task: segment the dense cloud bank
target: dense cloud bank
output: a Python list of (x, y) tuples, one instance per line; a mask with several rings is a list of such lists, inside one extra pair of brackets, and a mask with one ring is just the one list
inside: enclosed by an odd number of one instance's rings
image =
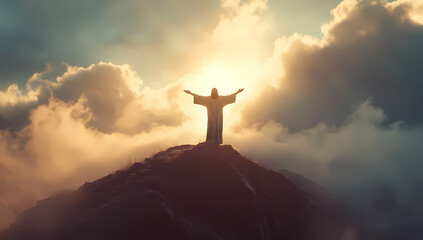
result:
[(17, 85), (10, 85), (6, 91), (0, 93), (0, 128), (5, 129), (20, 130), (29, 123), (30, 111), (51, 101), (60, 101), (70, 104), (80, 102), (88, 111), (82, 113), (78, 118), (84, 118), (88, 126), (104, 133), (111, 133), (118, 132), (128, 134), (134, 134), (144, 131), (149, 131), (155, 126), (166, 125), (175, 126), (181, 124), (184, 116), (176, 104), (172, 104), (172, 98), (168, 96), (170, 103), (166, 109), (155, 109), (155, 105), (146, 108), (143, 102), (144, 96), (140, 93), (142, 81), (135, 72), (126, 65), (121, 66), (101, 62), (98, 64), (94, 64), (86, 68), (68, 66), (62, 75), (57, 76), (53, 79), (46, 79), (53, 70), (49, 65), (44, 72), (34, 74), (29, 80), (25, 91), (20, 90)]
[(267, 88), (244, 113), (245, 121), (251, 125), (257, 124), (261, 125), (271, 121), (276, 121), (292, 131), (299, 131), (313, 127), (321, 121), (331, 125), (338, 125), (344, 121), (354, 108), (367, 99), (371, 98), (374, 105), (383, 109), (388, 117), (387, 123), (402, 121), (409, 125), (420, 125), (423, 121), (423, 112), (419, 103), (423, 102), (423, 69), (420, 65), (423, 61), (423, 26), (410, 19), (408, 10), (412, 7), (407, 3), (396, 5), (388, 5), (383, 1), (344, 1), (333, 12), (334, 20), (323, 28), (325, 33), (323, 39), (309, 43), (300, 37), (291, 41), (289, 49), (281, 55), (285, 72), (278, 86)]
[(285, 168), (302, 173), (329, 188), (343, 206), (351, 219), (377, 239), (417, 239), (422, 237), (421, 233), (423, 208), (420, 203), (423, 198), (420, 189), (423, 179), (419, 171), (422, 167), (423, 113), (421, 106), (423, 85), (423, 71), (420, 66), (423, 61), (423, 26), (420, 21), (422, 1), (397, 1), (390, 3), (383, 1), (353, 1), (343, 1), (333, 12), (333, 20), (322, 27), (324, 34), (322, 39), (298, 35), (282, 40), (290, 45), (280, 54), (284, 73), (277, 84), (269, 85), (243, 111), (244, 124), (255, 129), (251, 139), (262, 143), (259, 147), (242, 140), (241, 147), (255, 159), (265, 159), (264, 163), (273, 168)]
[(246, 134), (250, 139), (235, 139), (231, 141), (239, 141), (238, 146), (242, 152), (251, 158), (258, 160), (268, 167), (275, 169), (287, 169), (298, 172), (328, 188), (353, 222), (375, 239), (417, 239), (421, 237), (422, 217), (423, 209), (420, 203), (423, 199), (423, 195), (420, 190), (423, 180), (421, 175), (423, 148), (423, 127), (409, 127), (400, 123), (387, 126), (382, 123), (387, 118), (382, 109), (374, 107), (369, 100), (359, 105), (340, 126), (336, 127), (321, 123), (315, 127), (301, 132), (291, 133), (276, 124), (267, 124), (260, 130), (253, 130), (253, 133)]

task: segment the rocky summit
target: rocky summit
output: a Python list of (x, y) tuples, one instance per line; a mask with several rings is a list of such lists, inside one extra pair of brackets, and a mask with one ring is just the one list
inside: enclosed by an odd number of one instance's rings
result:
[[(36, 206), (23, 212), (10, 227), (2, 235), (1, 239), (56, 239), (60, 240), (73, 239), (208, 239), (278, 239), (291, 240), (314, 239), (339, 239), (344, 225), (334, 219), (322, 219), (322, 211), (321, 204), (309, 194), (304, 192), (280, 173), (263, 168), (258, 164), (245, 158), (230, 145), (220, 145), (210, 142), (194, 145), (185, 145), (173, 147), (158, 153), (142, 162), (137, 162), (127, 169), (117, 171), (93, 182), (85, 184), (75, 191), (59, 194), (37, 202)], [(330, 227), (323, 231), (323, 225)]]

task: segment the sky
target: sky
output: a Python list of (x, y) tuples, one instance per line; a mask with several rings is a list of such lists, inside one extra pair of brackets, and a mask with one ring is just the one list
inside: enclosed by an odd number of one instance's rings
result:
[(0, 170), (0, 195), (2, 199), (0, 228), (7, 226), (19, 211), (56, 192), (77, 187), (173, 145), (200, 143), (205, 140), (207, 117), (205, 109), (193, 103), (192, 97), (181, 90), (186, 89), (201, 95), (209, 95), (212, 88), (217, 87), (221, 95), (231, 94), (241, 88), (245, 88), (233, 104), (224, 108), (224, 143), (233, 145), (243, 155), (271, 169), (286, 169), (300, 173), (326, 187), (344, 206), (349, 217), (359, 227), (369, 232), (373, 239), (415, 239), (423, 237), (420, 231), (423, 222), (421, 160), (423, 152), (423, 112), (421, 108), (423, 84), (423, 0), (348, 0), (340, 1), (234, 0), (198, 1), (194, 0), (88, 1), (21, 0), (0, 2)]

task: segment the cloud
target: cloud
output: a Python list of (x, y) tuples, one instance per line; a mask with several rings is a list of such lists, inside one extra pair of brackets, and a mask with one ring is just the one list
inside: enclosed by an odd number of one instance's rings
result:
[(299, 131), (311, 128), (322, 122), (332, 125), (339, 125), (360, 102), (372, 97), (373, 104), (383, 109), (388, 117), (387, 122), (403, 121), (410, 125), (417, 125), (423, 123), (423, 113), (419, 105), (423, 100), (421, 92), (423, 88), (423, 72), (419, 64), (423, 61), (423, 49), (420, 44), (423, 40), (423, 26), (411, 20), (408, 13), (410, 6), (404, 3), (392, 6), (383, 1), (343, 1), (337, 8), (332, 11), (333, 20), (323, 27), (325, 37), (314, 42), (306, 42), (302, 36), (294, 35), (290, 40), (290, 44), (281, 55), (284, 74), (276, 87), (269, 86), (244, 112), (244, 118), (246, 123), (251, 126), (255, 124), (261, 125), (274, 120), (293, 131)]
[(328, 188), (338, 201), (351, 221), (369, 234), (374, 239), (388, 239), (417, 238), (421, 237), (422, 208), (420, 203), (423, 197), (419, 189), (423, 181), (420, 170), (423, 166), (421, 160), (423, 146), (422, 142), (423, 128), (419, 127), (410, 128), (400, 123), (384, 127), (383, 122), (387, 117), (382, 109), (375, 107), (369, 100), (360, 104), (347, 118), (343, 123), (336, 127), (321, 123), (314, 127), (301, 132), (291, 133), (286, 129), (275, 123), (267, 124), (260, 130), (254, 128), (246, 130), (237, 137), (231, 136), (230, 141), (235, 143), (242, 153), (252, 159), (257, 160), (266, 166), (275, 169), (286, 169), (301, 173)]
[(86, 120), (86, 125), (104, 133), (118, 132), (128, 134), (134, 134), (144, 131), (150, 131), (153, 127), (163, 125), (176, 126), (182, 123), (184, 115), (175, 104), (164, 108), (157, 109), (153, 105), (147, 106), (143, 105), (144, 96), (141, 91), (142, 81), (134, 71), (127, 65), (122, 66), (101, 62), (97, 64), (93, 64), (86, 68), (68, 66), (62, 76), (56, 76), (56, 79), (43, 79), (54, 70), (49, 65), (44, 72), (35, 74), (29, 79), (25, 92), (19, 89), (17, 85), (11, 85), (4, 91), (0, 91), (0, 114), (2, 121), (1, 128), (21, 128), (28, 124), (29, 112), (38, 106), (46, 104), (50, 98), (68, 103), (75, 103), (84, 98), (83, 104), (89, 109), (90, 119)]

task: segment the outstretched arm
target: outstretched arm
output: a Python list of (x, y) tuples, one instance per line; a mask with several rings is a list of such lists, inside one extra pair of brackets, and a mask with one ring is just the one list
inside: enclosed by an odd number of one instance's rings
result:
[(188, 90), (182, 90), (186, 93), (194, 96), (194, 94)]
[(200, 96), (200, 95), (193, 93), (189, 90), (183, 90), (184, 92), (191, 95), (195, 97), (196, 96)]
[(242, 88), (238, 89), (238, 90), (235, 94), (235, 95), (242, 92), (243, 91), (245, 90)]
[(223, 100), (223, 106), (227, 105), (228, 104), (234, 103), (236, 98), (236, 95), (240, 93), (245, 89), (241, 88), (238, 91), (230, 95), (226, 96), (222, 96)]
[(233, 95), (236, 95), (240, 93), (244, 90), (244, 88), (240, 88), (237, 92), (233, 93)]
[(205, 106), (207, 105), (207, 99), (208, 99), (207, 97), (198, 95), (193, 93), (188, 90), (184, 90), (184, 92), (193, 96), (194, 98), (194, 104), (197, 104)]

